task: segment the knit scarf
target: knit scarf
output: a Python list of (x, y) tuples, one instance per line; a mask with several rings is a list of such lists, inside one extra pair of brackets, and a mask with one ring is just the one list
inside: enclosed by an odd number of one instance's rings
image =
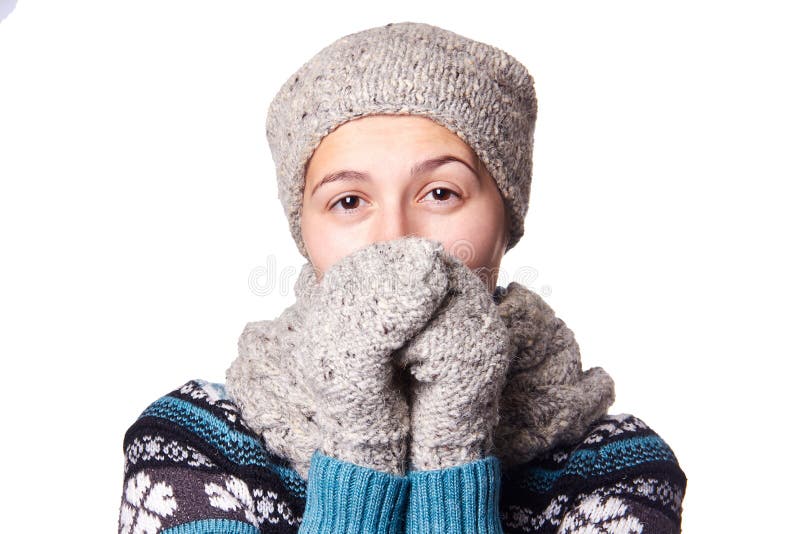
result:
[[(497, 286), (493, 296), (510, 334), (513, 353), (499, 403), (500, 419), (494, 434), (494, 455), (500, 459), (504, 470), (527, 462), (557, 446), (575, 443), (583, 436), (593, 422), (605, 414), (614, 399), (614, 385), (610, 376), (599, 366), (583, 372), (579, 348), (572, 332), (537, 293), (516, 282), (510, 282), (507, 287)], [(305, 329), (315, 326), (305, 324), (308, 288), (317, 282), (312, 263), (305, 263), (294, 286), (296, 302), (274, 319), (247, 323), (238, 341), (239, 354), (226, 373), (226, 390), (239, 407), (245, 423), (263, 437), (267, 449), (287, 460), (304, 479), (308, 478), (311, 456), (320, 443), (320, 432), (314, 421), (316, 408), (303, 379), (304, 370), (295, 365), (293, 351)]]

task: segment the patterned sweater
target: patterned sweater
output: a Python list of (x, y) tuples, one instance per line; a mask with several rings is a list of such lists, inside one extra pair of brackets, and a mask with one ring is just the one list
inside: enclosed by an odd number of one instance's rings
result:
[(247, 534), (313, 532), (400, 532), (611, 533), (679, 533), (686, 478), (669, 446), (639, 419), (629, 415), (609, 415), (598, 421), (578, 444), (559, 448), (509, 472), (501, 471), (499, 459), (493, 457), (438, 471), (410, 472), (403, 478), (314, 453), (307, 482), (286, 461), (270, 452), (258, 436), (242, 422), (238, 408), (226, 395), (224, 385), (195, 379), (152, 403), (129, 428), (124, 437), (124, 475), (118, 532), (188, 534), (213, 533)]

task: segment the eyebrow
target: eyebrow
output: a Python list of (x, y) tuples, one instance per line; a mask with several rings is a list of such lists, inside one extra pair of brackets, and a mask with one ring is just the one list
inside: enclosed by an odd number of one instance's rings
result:
[[(458, 162), (463, 164), (471, 170), (475, 178), (478, 179), (478, 173), (471, 164), (456, 156), (448, 154), (429, 159), (416, 164), (410, 169), (410, 175), (413, 176), (429, 172), (445, 164), (453, 162)], [(367, 181), (371, 178), (368, 173), (352, 170), (340, 170), (325, 175), (312, 189), (311, 195), (312, 197), (322, 185), (338, 181)]]

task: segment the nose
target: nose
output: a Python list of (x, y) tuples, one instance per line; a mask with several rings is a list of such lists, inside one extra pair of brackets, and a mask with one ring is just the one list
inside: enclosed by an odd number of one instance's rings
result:
[(397, 239), (412, 234), (414, 230), (413, 224), (408, 215), (400, 206), (392, 209), (387, 209), (382, 212), (380, 217), (374, 218), (374, 226), (372, 230), (372, 242), (387, 241)]

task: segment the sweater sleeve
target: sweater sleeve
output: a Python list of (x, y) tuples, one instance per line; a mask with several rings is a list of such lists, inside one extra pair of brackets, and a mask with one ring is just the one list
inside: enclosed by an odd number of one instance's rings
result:
[(212, 473), (199, 470), (175, 467), (137, 469), (129, 473), (124, 482), (119, 516), (118, 531), (125, 534), (143, 532), (170, 534), (207, 534), (215, 533), (238, 534), (259, 534), (257, 509), (248, 507), (248, 496), (250, 489), (244, 481), (232, 477), (216, 476)]
[(687, 480), (672, 450), (662, 438), (639, 419), (628, 414), (606, 415), (595, 424), (579, 443), (559, 447), (524, 465), (516, 466), (504, 475), (504, 489), (500, 505), (504, 528), (509, 532), (574, 534), (593, 532), (609, 532), (651, 534), (678, 534), (681, 530), (681, 511)]
[(117, 532), (125, 534), (139, 533), (184, 534), (296, 534), (300, 526), (305, 498), (305, 483), (298, 473), (267, 451), (258, 440), (241, 422), (237, 408), (220, 396), (214, 384), (194, 379), (152, 403), (129, 428), (124, 437), (124, 471)]
[(658, 506), (638, 498), (631, 494), (626, 495), (614, 494), (613, 488), (602, 487), (590, 493), (580, 495), (567, 510), (560, 524), (559, 532), (573, 534), (596, 532), (610, 532), (652, 534), (680, 534), (680, 522), (669, 516)]
[(318, 449), (312, 457), (309, 473), (306, 506), (299, 534), (334, 534), (356, 532), (383, 534), (402, 534), (409, 494), (410, 484), (408, 478), (386, 473), (334, 458), (323, 454)]
[(503, 532), (500, 519), (499, 498), (501, 483), (500, 460), (493, 456), (440, 470), (408, 472), (408, 477), (411, 483), (410, 501), (405, 530), (407, 534), (424, 534), (434, 532), (488, 534), (498, 534)]

